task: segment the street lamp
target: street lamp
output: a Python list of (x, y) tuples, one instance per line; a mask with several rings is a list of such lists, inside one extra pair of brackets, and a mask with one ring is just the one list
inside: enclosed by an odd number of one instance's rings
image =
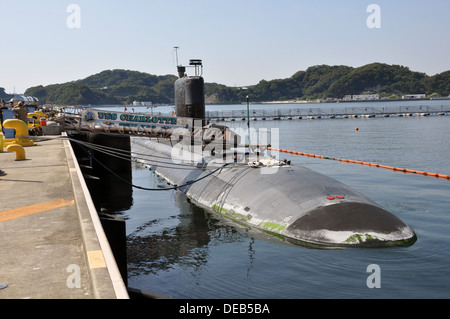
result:
[(247, 104), (247, 124), (248, 128), (249, 148), (250, 150), (250, 126), (249, 109), (249, 97), (247, 94), (246, 98)]

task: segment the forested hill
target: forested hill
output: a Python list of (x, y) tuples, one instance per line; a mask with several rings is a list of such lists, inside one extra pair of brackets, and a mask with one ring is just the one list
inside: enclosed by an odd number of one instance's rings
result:
[(158, 76), (136, 71), (122, 70), (107, 70), (80, 80), (61, 84), (57, 84), (45, 86), (38, 86), (27, 89), (24, 94), (28, 96), (34, 96), (44, 103), (51, 103), (65, 105), (85, 105), (90, 104), (94, 105), (109, 104), (130, 104), (134, 101), (148, 101), (161, 104), (172, 103), (174, 99), (174, 83), (177, 78), (175, 75)]
[[(252, 102), (277, 101), (298, 99), (303, 100), (335, 98), (341, 98), (347, 95), (361, 94), (366, 92), (377, 93), (381, 96), (400, 96), (404, 94), (413, 94), (424, 93), (428, 95), (435, 94), (446, 97), (450, 95), (450, 70), (430, 77), (424, 73), (412, 71), (404, 66), (373, 63), (360, 67), (318, 65), (309, 68), (305, 71), (298, 71), (289, 78), (266, 81), (262, 80), (257, 84), (243, 88), (231, 87), (215, 83), (205, 83), (205, 94), (207, 103), (236, 103), (245, 102), (247, 94)], [(41, 102), (65, 105), (70, 105), (130, 104), (134, 101), (150, 101), (154, 104), (167, 104), (174, 103), (174, 82), (178, 78), (174, 75), (159, 76), (136, 71), (122, 70), (107, 70), (81, 80), (60, 84), (33, 87), (26, 90), (25, 95), (37, 97)]]

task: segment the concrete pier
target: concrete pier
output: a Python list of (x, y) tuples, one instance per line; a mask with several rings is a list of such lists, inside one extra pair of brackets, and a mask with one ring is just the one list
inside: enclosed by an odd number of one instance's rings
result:
[(36, 146), (25, 147), (25, 160), (17, 161), (15, 152), (0, 152), (0, 299), (129, 299), (127, 289), (121, 276), (89, 193), (69, 142), (65, 140), (53, 139), (38, 141)]

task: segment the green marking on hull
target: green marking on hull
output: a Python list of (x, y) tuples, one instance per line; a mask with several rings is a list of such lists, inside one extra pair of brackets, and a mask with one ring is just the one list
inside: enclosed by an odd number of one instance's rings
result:
[(227, 213), (227, 217), (232, 217), (238, 220), (247, 221), (248, 221), (248, 218), (244, 215), (239, 213), (233, 212), (233, 210), (230, 211), (226, 209), (215, 204), (212, 207), (213, 211), (222, 215), (225, 213), (226, 215)]
[(244, 215), (238, 213), (234, 213), (232, 216), (237, 219), (239, 220), (248, 221), (248, 218)]
[(259, 226), (272, 229), (278, 231), (283, 231), (286, 227), (285, 225), (281, 225), (276, 223), (268, 222), (261, 222), (259, 225)]
[(215, 204), (212, 207), (213, 210), (218, 213), (224, 213), (229, 214), (229, 211), (226, 209)]
[(365, 233), (367, 234), (355, 234), (349, 237), (345, 240), (345, 242), (350, 243), (361, 243), (370, 241), (374, 241), (378, 240), (378, 238), (369, 234)]
[(287, 239), (285, 236), (281, 235), (281, 234), (266, 230), (262, 229), (259, 230), (262, 231), (262, 232), (267, 234), (278, 238), (284, 241), (288, 240)]

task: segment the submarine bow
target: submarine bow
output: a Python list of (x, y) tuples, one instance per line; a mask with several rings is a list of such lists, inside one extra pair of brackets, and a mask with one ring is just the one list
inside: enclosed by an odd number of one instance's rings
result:
[(181, 169), (170, 157), (173, 148), (169, 145), (140, 138), (133, 138), (133, 150), (137, 152), (151, 152), (166, 157), (167, 161), (163, 166), (148, 162), (153, 171), (172, 185), (182, 185), (178, 189), (186, 194), (195, 204), (245, 226), (258, 229), (299, 244), (326, 246), (356, 246), (367, 247), (376, 246), (409, 245), (415, 242), (416, 236), (413, 230), (396, 216), (383, 208), (369, 198), (346, 185), (331, 178), (296, 164), (278, 166), (275, 174), (263, 174), (260, 167), (251, 166), (246, 163), (231, 163), (216, 173), (202, 179), (213, 170), (222, 167), (213, 157), (202, 157), (197, 154), (191, 154), (198, 162), (191, 167), (202, 167), (195, 169)]

